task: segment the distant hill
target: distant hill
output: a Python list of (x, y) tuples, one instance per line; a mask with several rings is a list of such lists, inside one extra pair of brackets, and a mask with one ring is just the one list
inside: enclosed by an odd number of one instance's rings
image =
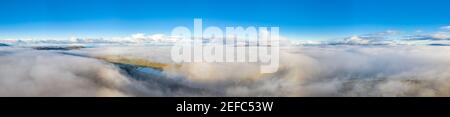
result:
[(7, 44), (0, 43), (0, 47), (3, 46), (10, 46)]

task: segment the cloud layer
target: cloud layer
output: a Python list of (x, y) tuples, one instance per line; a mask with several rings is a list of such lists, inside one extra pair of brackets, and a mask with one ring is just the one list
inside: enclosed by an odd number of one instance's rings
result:
[[(259, 74), (259, 64), (249, 63), (203, 63), (179, 64), (167, 67), (160, 71), (148, 68), (143, 68), (134, 66), (114, 64), (88, 57), (107, 56), (118, 56), (138, 58), (160, 63), (173, 64), (170, 58), (170, 46), (101, 46), (77, 50), (63, 51), (72, 54), (61, 54), (62, 51), (39, 51), (25, 48), (9, 47), (0, 47), (0, 96), (450, 96), (450, 53), (450, 46), (410, 46), (406, 45), (388, 46), (384, 44), (376, 44), (372, 46), (361, 46), (377, 43), (384, 43), (387, 39), (386, 35), (396, 35), (393, 31), (369, 35), (356, 36), (346, 39), (346, 44), (340, 44), (325, 46), (284, 46), (281, 51), (280, 58), (280, 68), (278, 72), (271, 74)], [(407, 41), (416, 41), (431, 40), (428, 38), (412, 39)], [(132, 36), (136, 39), (147, 36), (139, 34)]]
[[(142, 75), (142, 71), (138, 70), (130, 74), (141, 74), (141, 75), (133, 75), (127, 79), (134, 79), (138, 77), (142, 80), (130, 82), (134, 88), (126, 87), (120, 90), (130, 95), (137, 96), (450, 96), (450, 76), (448, 72), (450, 68), (450, 48), (445, 46), (355, 46), (341, 45), (321, 47), (317, 46), (305, 47), (294, 47), (282, 48), (280, 59), (280, 68), (278, 72), (273, 74), (259, 74), (259, 65), (250, 63), (246, 64), (203, 63), (187, 64), (181, 64), (174, 67), (169, 67), (160, 72), (155, 72), (151, 75)], [(170, 63), (167, 53), (170, 47), (131, 47), (118, 47), (114, 48), (94, 48), (76, 51), (75, 53), (80, 53), (92, 56), (99, 55), (121, 55), (137, 57), (164, 63)]]
[(8, 52), (8, 54), (0, 55), (0, 96), (126, 96), (126, 88), (129, 83), (128, 78), (120, 73), (118, 71), (114, 66), (95, 60), (83, 58), (67, 56), (46, 52), (30, 50), (27, 49), (21, 50), (1, 48), (1, 52)]
[(322, 48), (318, 47), (298, 48), (288, 48), (281, 56), (281, 70), (274, 74), (258, 74), (257, 66), (253, 65), (207, 64), (187, 64), (174, 71), (185, 77), (187, 82), (201, 88), (210, 89), (217, 91), (223, 96), (450, 96), (450, 74), (446, 71), (450, 71), (450, 55), (447, 53), (450, 48), (440, 47), (366, 47), (343, 46), (339, 47)]

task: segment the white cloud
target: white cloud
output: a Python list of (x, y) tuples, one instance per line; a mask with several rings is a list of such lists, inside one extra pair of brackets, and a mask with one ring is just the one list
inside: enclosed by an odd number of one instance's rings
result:
[[(179, 64), (174, 67), (167, 67), (163, 73), (167, 75), (167, 79), (174, 79), (180, 86), (194, 87), (194, 90), (187, 92), (171, 87), (159, 86), (161, 92), (166, 91), (162, 96), (450, 96), (449, 89), (450, 74), (448, 74), (450, 63), (450, 48), (441, 46), (437, 47), (425, 46), (372, 46), (368, 47), (360, 46), (306, 46), (304, 47), (295, 47), (282, 49), (280, 57), (280, 71), (273, 74), (259, 74), (258, 65), (254, 64), (199, 63), (187, 64)], [(115, 48), (113, 52), (123, 52), (115, 54), (131, 56), (140, 56), (149, 60), (160, 61), (170, 60), (167, 55), (167, 51), (170, 51), (170, 47), (157, 49), (148, 47), (142, 49), (141, 48)], [(87, 50), (87, 52), (105, 53), (109, 49), (101, 48)], [(163, 85), (164, 83), (156, 85)]]
[(135, 33), (137, 34), (132, 34), (131, 37), (132, 39), (139, 40), (145, 40), (147, 38), (144, 33)]
[(370, 42), (370, 40), (365, 38), (363, 38), (359, 36), (352, 36), (344, 40), (345, 43), (352, 44), (369, 44)]
[(165, 34), (155, 34), (149, 35), (142, 33), (135, 33), (137, 34), (133, 34), (129, 37), (122, 37), (122, 40), (127, 40), (131, 42), (156, 42), (171, 43), (175, 42), (176, 39), (172, 37), (164, 35)]
[(5, 52), (10, 53), (6, 55), (0, 55), (0, 96), (124, 96), (129, 95), (125, 92), (130, 82), (128, 78), (120, 73), (116, 67), (97, 60), (77, 57), (59, 55), (54, 53), (39, 51), (35, 51), (30, 49), (8, 48), (1, 48), (0, 53)]
[(394, 35), (399, 34), (399, 31), (395, 30), (387, 30), (383, 32), (378, 33), (381, 35)]
[(432, 35), (432, 37), (436, 39), (441, 39), (443, 40), (448, 39), (446, 40), (450, 39), (450, 35), (446, 32), (438, 32)]
[[(273, 74), (259, 74), (259, 65), (255, 64), (194, 63), (190, 64), (179, 64), (174, 67), (165, 68), (161, 74), (165, 78), (141, 78), (141, 80), (132, 80), (133, 75), (126, 72), (121, 72), (119, 67), (98, 60), (76, 57), (50, 52), (38, 51), (22, 48), (0, 48), (0, 96), (121, 96), (125, 95), (132, 96), (450, 96), (450, 74), (448, 74), (450, 63), (450, 47), (412, 46), (322, 46), (305, 46), (301, 47), (282, 48), (280, 56), (280, 71)], [(170, 63), (169, 52), (171, 47), (163, 46), (159, 47), (101, 47), (67, 51), (91, 56), (106, 55), (117, 55), (127, 57), (135, 57), (157, 62)], [(361, 43), (368, 43), (360, 37), (355, 36), (348, 39)]]

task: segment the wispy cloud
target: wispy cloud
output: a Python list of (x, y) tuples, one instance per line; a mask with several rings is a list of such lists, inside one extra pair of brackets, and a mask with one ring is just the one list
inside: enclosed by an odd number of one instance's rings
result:
[(450, 26), (444, 26), (442, 27), (441, 28), (441, 29), (450, 30)]

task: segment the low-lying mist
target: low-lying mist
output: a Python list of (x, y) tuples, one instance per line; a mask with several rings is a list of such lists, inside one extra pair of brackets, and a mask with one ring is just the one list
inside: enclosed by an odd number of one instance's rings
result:
[[(260, 74), (259, 65), (251, 63), (244, 64), (230, 63), (200, 63), (182, 64), (166, 67), (161, 72), (157, 70), (149, 73), (143, 68), (125, 68), (115, 64), (93, 58), (62, 54), (58, 51), (44, 51), (6, 47), (0, 48), (0, 96), (450, 96), (450, 47), (438, 46), (343, 46), (318, 46), (288, 47), (282, 48), (280, 55), (280, 67), (277, 73), (269, 74)], [(89, 56), (98, 56), (111, 55), (140, 58), (155, 62), (170, 64), (170, 47), (153, 47), (110, 47), (88, 48), (66, 52)]]

